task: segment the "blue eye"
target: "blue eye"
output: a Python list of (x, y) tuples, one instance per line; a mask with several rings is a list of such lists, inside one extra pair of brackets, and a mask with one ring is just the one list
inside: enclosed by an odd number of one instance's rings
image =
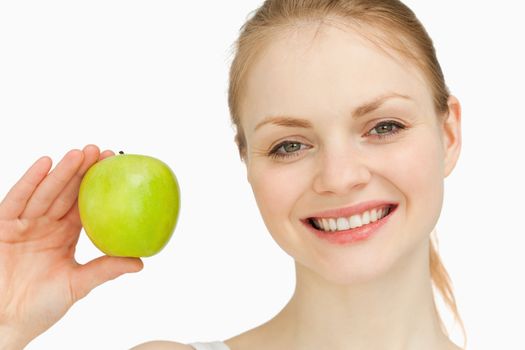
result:
[[(267, 155), (272, 158), (277, 159), (286, 159), (300, 155), (300, 151), (311, 148), (312, 147), (297, 141), (287, 140), (278, 144), (269, 151)], [(393, 136), (406, 128), (407, 127), (397, 121), (381, 121), (373, 127), (366, 135), (372, 136), (382, 140)]]
[(300, 153), (298, 152), (305, 149), (309, 147), (301, 142), (293, 141), (285, 141), (280, 143), (273, 148), (268, 154), (271, 158), (286, 158), (296, 156)]
[[(402, 130), (406, 128), (404, 125), (394, 121), (382, 121), (376, 125), (369, 131), (367, 135), (373, 135), (379, 139), (384, 139), (392, 136), (398, 133)], [(375, 133), (371, 132), (375, 130)]]

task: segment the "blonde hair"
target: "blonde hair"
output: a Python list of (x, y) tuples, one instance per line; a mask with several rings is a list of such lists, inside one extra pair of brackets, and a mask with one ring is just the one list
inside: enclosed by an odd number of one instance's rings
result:
[[(235, 140), (238, 147), (240, 156), (244, 160), (246, 156), (246, 142), (240, 119), (240, 103), (245, 85), (245, 78), (250, 67), (271, 40), (285, 29), (289, 29), (302, 23), (322, 23), (334, 19), (351, 26), (379, 46), (384, 45), (397, 52), (403, 57), (410, 59), (422, 72), (432, 91), (435, 112), (439, 117), (448, 114), (448, 100), (450, 93), (445, 83), (432, 40), (421, 23), (410, 9), (400, 1), (396, 0), (266, 0), (261, 7), (257, 9), (248, 21), (242, 26), (240, 35), (235, 44), (235, 54), (230, 71), (230, 82), (228, 94), (228, 100), (232, 121), (236, 128)], [(462, 328), (465, 345), (466, 343), (466, 334), (463, 322), (459, 314), (450, 279), (437, 251), (437, 237), (435, 242), (430, 238), (429, 261), (432, 282)], [(441, 328), (445, 335), (449, 334), (440, 316), (434, 298), (434, 309), (439, 319)], [(365, 27), (365, 32), (359, 29)]]

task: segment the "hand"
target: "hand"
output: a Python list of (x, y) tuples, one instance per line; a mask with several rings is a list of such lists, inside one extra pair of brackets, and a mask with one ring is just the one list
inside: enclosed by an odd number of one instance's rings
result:
[(94, 288), (125, 273), (141, 271), (143, 265), (141, 259), (103, 256), (81, 265), (76, 262), (74, 256), (75, 249), (82, 226), (80, 220), (77, 203), (78, 192), (81, 180), (86, 171), (99, 160), (114, 154), (110, 151), (100, 152), (96, 146), (88, 145), (82, 150), (73, 150), (67, 153), (55, 168), (50, 172), (52, 163), (50, 158), (43, 157), (36, 161), (8, 193), (0, 204), (0, 339), (10, 339), (11, 348), (22, 348), (37, 336), (57, 322), (76, 301), (84, 297)]

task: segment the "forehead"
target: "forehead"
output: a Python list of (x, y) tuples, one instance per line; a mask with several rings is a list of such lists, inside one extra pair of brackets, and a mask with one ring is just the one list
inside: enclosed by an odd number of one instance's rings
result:
[(409, 96), (424, 107), (432, 108), (432, 95), (423, 75), (413, 62), (385, 47), (380, 48), (374, 43), (348, 27), (326, 25), (304, 24), (282, 32), (273, 38), (247, 72), (244, 95), (240, 109), (242, 122), (247, 128), (270, 115), (289, 114), (307, 117), (313, 115), (331, 113), (344, 113), (363, 102), (386, 93), (393, 92)]

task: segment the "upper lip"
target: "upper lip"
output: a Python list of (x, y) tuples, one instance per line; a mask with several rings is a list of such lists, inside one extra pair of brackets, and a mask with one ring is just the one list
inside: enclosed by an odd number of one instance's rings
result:
[(316, 213), (305, 219), (316, 218), (328, 218), (345, 217), (349, 217), (356, 214), (360, 214), (371, 209), (378, 208), (386, 206), (397, 206), (396, 202), (381, 200), (374, 200), (370, 201), (364, 202), (358, 204), (342, 208), (328, 210)]

